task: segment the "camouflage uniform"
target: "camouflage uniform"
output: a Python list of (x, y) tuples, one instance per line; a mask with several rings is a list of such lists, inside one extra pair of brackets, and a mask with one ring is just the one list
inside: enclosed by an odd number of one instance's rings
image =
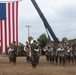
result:
[(32, 44), (31, 45), (31, 53), (32, 65), (33, 67), (37, 67), (36, 66), (39, 62), (39, 51), (38, 46), (35, 40), (34, 40)]
[(17, 51), (17, 45), (14, 44), (16, 43), (12, 43), (10, 47), (8, 52), (9, 54), (10, 63), (11, 62), (13, 62), (15, 64), (16, 63)]

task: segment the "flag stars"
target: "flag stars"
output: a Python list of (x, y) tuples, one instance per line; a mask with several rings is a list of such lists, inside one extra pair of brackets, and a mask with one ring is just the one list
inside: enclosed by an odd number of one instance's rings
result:
[(5, 20), (6, 18), (6, 3), (0, 3), (0, 20)]

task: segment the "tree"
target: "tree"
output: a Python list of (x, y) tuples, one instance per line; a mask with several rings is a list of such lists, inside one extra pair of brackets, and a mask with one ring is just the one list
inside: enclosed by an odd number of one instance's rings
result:
[(51, 42), (52, 41), (48, 39), (45, 33), (41, 34), (37, 40), (39, 44), (40, 47), (43, 48), (45, 47), (47, 43)]
[(19, 42), (18, 47), (19, 53), (18, 51), (18, 56), (24, 56), (25, 55), (24, 46), (21, 42)]

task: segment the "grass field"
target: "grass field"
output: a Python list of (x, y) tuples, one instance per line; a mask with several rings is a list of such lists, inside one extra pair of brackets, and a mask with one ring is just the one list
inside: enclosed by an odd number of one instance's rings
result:
[(17, 61), (16, 65), (14, 65), (11, 63), (9, 63), (9, 61), (8, 57), (4, 57), (0, 56), (0, 75), (76, 75), (76, 65), (74, 64), (66, 64), (64, 68), (63, 65), (61, 65), (57, 64), (57, 65), (46, 61), (46, 58), (42, 56), (40, 57), (40, 61), (39, 65), (36, 65), (38, 66), (34, 69), (35, 68), (32, 68), (31, 64), (26, 62), (26, 58), (24, 57), (17, 57)]

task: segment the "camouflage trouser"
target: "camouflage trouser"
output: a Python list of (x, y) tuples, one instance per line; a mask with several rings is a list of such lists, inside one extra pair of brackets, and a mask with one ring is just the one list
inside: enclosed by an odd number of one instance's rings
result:
[(12, 62), (13, 60), (13, 56), (10, 52), (9, 54), (9, 61)]
[(30, 57), (29, 52), (27, 52), (26, 57), (27, 62), (31, 62), (31, 55)]
[(14, 63), (15, 64), (16, 63), (16, 59), (17, 55), (13, 53), (9, 53), (9, 61)]
[(34, 67), (36, 67), (36, 64), (37, 66), (39, 62), (39, 58), (38, 53), (34, 52), (36, 53), (33, 53), (31, 59), (33, 68)]
[(46, 56), (47, 61), (51, 61), (49, 62), (53, 61), (54, 63), (54, 54), (50, 52), (48, 52), (47, 51)]

